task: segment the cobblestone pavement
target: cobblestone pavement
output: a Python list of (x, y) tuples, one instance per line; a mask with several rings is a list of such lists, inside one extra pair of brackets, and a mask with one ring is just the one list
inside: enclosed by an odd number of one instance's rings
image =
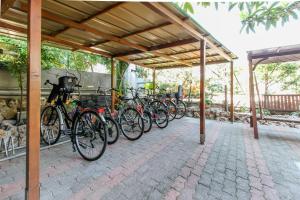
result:
[[(109, 146), (102, 158), (94, 162), (86, 162), (76, 153), (72, 153), (72, 148), (70, 142), (41, 152), (41, 199), (105, 199), (109, 200), (174, 199), (186, 200), (193, 199), (262, 199), (300, 199), (300, 130), (283, 127), (260, 126), (260, 140), (255, 140), (249, 125), (237, 123), (233, 124), (207, 120), (207, 136), (205, 145), (200, 145), (198, 132), (199, 128), (199, 120), (190, 118), (185, 118), (172, 122), (165, 130), (156, 128), (137, 141), (131, 142), (122, 137), (116, 144)], [(24, 199), (25, 156), (0, 163), (0, 199)]]

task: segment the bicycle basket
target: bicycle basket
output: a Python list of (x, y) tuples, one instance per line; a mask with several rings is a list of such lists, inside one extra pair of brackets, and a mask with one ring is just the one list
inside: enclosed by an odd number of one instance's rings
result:
[[(81, 95), (80, 98), (81, 106), (84, 108), (95, 108), (95, 109), (100, 107), (104, 107), (105, 105), (105, 101), (104, 96), (96, 95)], [(108, 99), (108, 103), (110, 102)]]
[(60, 88), (64, 88), (66, 93), (71, 93), (73, 92), (78, 79), (76, 77), (68, 76), (62, 76), (64, 77), (60, 77), (59, 80), (59, 84), (58, 84)]

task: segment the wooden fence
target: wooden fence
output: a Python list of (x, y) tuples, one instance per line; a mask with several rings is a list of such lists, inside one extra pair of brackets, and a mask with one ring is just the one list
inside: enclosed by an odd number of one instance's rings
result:
[(263, 100), (262, 104), (265, 110), (266, 109), (267, 109), (271, 111), (282, 111), (289, 112), (300, 111), (300, 94), (296, 94), (298, 95), (263, 95)]

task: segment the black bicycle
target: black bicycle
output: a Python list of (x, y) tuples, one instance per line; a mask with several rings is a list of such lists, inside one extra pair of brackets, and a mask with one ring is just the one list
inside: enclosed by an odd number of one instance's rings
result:
[(65, 104), (69, 103), (69, 97), (77, 86), (78, 90), (81, 86), (77, 82), (78, 78), (71, 76), (63, 76), (58, 79), (59, 83), (58, 84), (50, 83), (49, 79), (45, 83), (45, 85), (49, 84), (53, 87), (47, 101), (49, 105), (44, 108), (41, 114), (41, 138), (46, 144), (51, 145), (57, 143), (61, 135), (62, 134), (69, 135), (72, 143), (73, 151), (78, 151), (79, 153), (85, 160), (92, 161), (99, 159), (105, 151), (107, 143), (107, 137), (106, 128), (100, 129), (99, 126), (106, 126), (104, 119), (99, 116), (97, 112), (87, 108), (82, 108), (80, 100), (72, 100), (71, 103), (73, 106), (72, 112), (68, 113)]

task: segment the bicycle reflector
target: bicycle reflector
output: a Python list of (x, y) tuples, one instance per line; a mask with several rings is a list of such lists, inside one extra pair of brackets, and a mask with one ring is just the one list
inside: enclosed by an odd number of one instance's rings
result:
[(103, 113), (101, 114), (105, 113), (105, 108), (98, 108), (98, 113)]

